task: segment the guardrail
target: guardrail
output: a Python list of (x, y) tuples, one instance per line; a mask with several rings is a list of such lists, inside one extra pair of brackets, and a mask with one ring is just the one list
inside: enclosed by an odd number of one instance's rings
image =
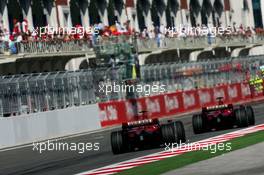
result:
[[(128, 43), (135, 44), (134, 41), (133, 36), (128, 36), (124, 36), (114, 37), (101, 37), (89, 39), (83, 39), (66, 41), (58, 39), (43, 41), (35, 41), (25, 42), (23, 41), (16, 44), (17, 53), (24, 54), (32, 54), (55, 53), (63, 53), (78, 52), (82, 51), (87, 52), (94, 52), (93, 48), (101, 46), (109, 46), (118, 43)], [(138, 38), (136, 40), (138, 51), (141, 52), (154, 51), (158, 49), (165, 48), (169, 49), (172, 48), (176, 48), (180, 49), (185, 48), (193, 48), (208, 47), (212, 45), (225, 46), (237, 45), (254, 44), (264, 44), (264, 37), (261, 35), (255, 35), (251, 37), (247, 37), (239, 35), (238, 36), (218, 37), (210, 37), (210, 40), (207, 36), (201, 37), (187, 37), (171, 38), (165, 37), (158, 40), (155, 38), (150, 39)], [(10, 51), (9, 44), (6, 44), (5, 51)], [(4, 50), (0, 47), (0, 52)]]
[(92, 47), (92, 44), (90, 40), (79, 40), (67, 41), (56, 40), (52, 41), (45, 41), (39, 42), (41, 41), (31, 42), (23, 42), (17, 43), (18, 53), (23, 53), (21, 54), (28, 53), (34, 54), (43, 53), (59, 53), (57, 52), (63, 53), (72, 52), (87, 51), (91, 51)]
[(218, 37), (209, 37), (211, 38), (205, 37), (196, 37), (198, 36), (190, 37), (170, 38), (161, 38), (160, 40), (154, 39), (156, 38), (150, 39), (138, 39), (137, 42), (138, 47), (141, 52), (153, 50), (161, 48), (168, 48), (166, 49), (173, 48), (180, 48), (178, 49), (187, 48), (195, 48), (208, 47), (213, 45), (224, 46), (236, 45), (251, 44), (257, 44), (255, 43), (263, 44), (264, 42), (264, 37), (261, 35), (256, 35), (251, 37), (247, 37), (238, 35), (239, 36)]
[[(47, 73), (4, 76), (0, 77), (0, 116), (12, 116), (47, 111), (72, 107), (77, 106), (86, 105), (98, 102), (117, 100), (123, 100), (129, 97), (127, 91), (110, 91), (106, 93), (106, 87), (111, 88), (115, 86), (124, 84), (125, 71), (125, 67), (120, 67), (115, 69), (110, 68), (106, 69), (101, 68), (84, 70), (74, 72), (70, 71), (62, 72), (53, 72)], [(264, 65), (264, 56), (255, 56), (253, 57), (243, 57), (234, 59), (230, 58), (213, 62), (179, 63), (157, 64), (141, 66), (140, 70), (141, 78), (133, 85), (150, 86), (159, 85), (164, 85), (165, 89), (164, 93), (174, 92), (180, 90), (193, 90), (199, 88), (210, 88), (220, 84), (225, 84), (240, 83), (247, 79), (247, 74), (257, 75), (261, 65)], [(136, 98), (160, 94), (157, 92), (139, 91), (134, 93), (132, 97)]]

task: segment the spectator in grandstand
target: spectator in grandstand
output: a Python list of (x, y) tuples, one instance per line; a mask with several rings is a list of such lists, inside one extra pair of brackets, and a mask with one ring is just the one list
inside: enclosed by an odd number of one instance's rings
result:
[(156, 38), (157, 46), (159, 49), (162, 45), (162, 34), (160, 32), (156, 34)]
[(8, 49), (9, 36), (10, 36), (6, 29), (2, 30), (4, 31), (1, 31), (0, 36), (0, 49), (3, 53), (7, 51)]
[(16, 19), (14, 19), (13, 22), (14, 28), (13, 29), (13, 33), (17, 34), (21, 32), (21, 23)]
[(133, 58), (135, 61), (135, 65), (137, 78), (140, 78), (140, 65), (138, 55), (136, 52), (134, 55), (133, 53)]
[(116, 66), (116, 59), (114, 55), (112, 55), (110, 56), (109, 65), (111, 65), (112, 68), (115, 68)]
[(247, 30), (245, 32), (246, 37), (251, 37), (253, 33), (253, 32), (250, 27), (247, 27)]
[(0, 54), (4, 52), (5, 42), (4, 44), (3, 37), (4, 37), (3, 34), (4, 33), (0, 33)]
[(2, 30), (0, 30), (0, 42), (3, 41), (4, 41), (4, 31)]
[[(107, 40), (112, 36), (127, 35), (136, 35), (140, 36), (140, 39), (155, 39), (158, 47), (163, 47), (165, 44), (165, 38), (172, 37), (177, 37), (180, 39), (185, 39), (188, 37), (198, 37), (202, 35), (201, 30), (197, 30), (195, 29), (205, 27), (198, 24), (196, 28), (189, 29), (188, 26), (181, 26), (180, 30), (172, 29), (166, 29), (165, 25), (156, 26), (152, 25), (144, 28), (142, 32), (137, 33), (130, 28), (130, 20), (122, 24), (120, 22), (116, 21), (114, 25), (110, 26), (106, 26), (102, 23), (95, 24), (91, 26), (91, 32), (84, 32), (84, 35), (78, 34), (74, 34), (64, 33), (61, 31), (58, 33), (49, 34), (47, 32), (41, 35), (38, 27), (34, 30), (28, 28), (28, 24), (27, 19), (24, 19), (22, 23), (15, 19), (14, 20), (14, 28), (12, 34), (13, 39), (10, 45), (14, 46), (12, 42), (49, 42), (56, 43), (62, 41), (66, 42), (76, 40), (85, 40), (93, 46), (96, 44), (100, 44)], [(231, 40), (233, 36), (239, 35), (246, 38), (253, 37), (255, 33), (254, 29), (245, 27), (241, 25), (238, 28), (236, 23), (233, 23), (232, 30), (231, 34), (226, 31), (222, 36), (221, 34), (222, 39), (229, 39)], [(3, 25), (3, 21), (0, 21), (0, 40), (5, 40), (9, 42), (9, 38), (10, 34), (3, 32)], [(256, 29), (256, 34), (264, 34), (263, 29)], [(209, 44), (212, 44), (212, 39), (209, 34), (206, 36)], [(81, 30), (83, 30), (81, 25), (76, 25), (75, 27)], [(7, 34), (7, 38), (3, 37), (3, 33), (5, 37)], [(15, 49), (11, 52), (14, 53)]]
[(3, 34), (4, 30), (4, 26), (3, 21), (2, 19), (0, 22), (0, 34)]
[(10, 53), (11, 54), (17, 54), (17, 49), (15, 43), (15, 39), (14, 35), (10, 35), (9, 45)]
[(147, 28), (148, 27), (144, 28), (141, 34), (141, 37), (144, 38), (148, 38), (148, 35)]
[(165, 26), (162, 24), (161, 23), (159, 30), (161, 34), (165, 35)]
[(150, 30), (148, 34), (148, 37), (151, 39), (155, 38), (155, 34), (153, 30)]
[(208, 40), (208, 44), (211, 45), (212, 43), (212, 36), (213, 38), (211, 31), (208, 31), (207, 40)]
[(16, 42), (19, 43), (23, 41), (23, 38), (21, 33), (19, 34), (18, 34), (16, 38)]
[(22, 23), (22, 32), (24, 33), (28, 33), (29, 31), (28, 27), (28, 23), (27, 19), (24, 19)]
[(182, 28), (179, 33), (178, 37), (182, 38), (186, 38), (187, 36), (185, 28)]
[(237, 29), (236, 22), (233, 22), (232, 33), (234, 33), (234, 35), (237, 31)]

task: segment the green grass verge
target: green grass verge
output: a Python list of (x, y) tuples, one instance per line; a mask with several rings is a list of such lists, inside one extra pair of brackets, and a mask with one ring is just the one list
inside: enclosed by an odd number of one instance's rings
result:
[(236, 150), (247, 147), (248, 146), (256, 144), (264, 141), (264, 131), (261, 131), (254, 133), (225, 142), (225, 144), (230, 143), (228, 144), (232, 143), (231, 144), (232, 149), (228, 151), (229, 150), (217, 151), (217, 152), (213, 154), (211, 150), (203, 150), (190, 152), (177, 156), (169, 158), (159, 161), (144, 165), (133, 168), (122, 172), (118, 173), (118, 175), (133, 175), (137, 174), (144, 175), (158, 175), (175, 169), (180, 168), (193, 163), (204, 160), (208, 159)]

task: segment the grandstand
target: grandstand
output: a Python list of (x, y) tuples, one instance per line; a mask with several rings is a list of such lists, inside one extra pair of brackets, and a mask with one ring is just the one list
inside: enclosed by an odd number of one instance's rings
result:
[[(155, 1), (119, 1), (124, 4), (127, 11), (127, 20), (123, 18), (124, 14), (115, 16), (116, 22), (108, 21), (103, 14), (98, 16), (101, 21), (83, 21), (88, 17), (83, 14), (82, 25), (76, 23), (76, 17), (71, 11), (72, 21), (66, 24), (58, 14), (50, 13), (48, 25), (35, 25), (30, 13), (24, 15), (23, 21), (15, 19), (18, 14), (13, 14), (12, 8), (17, 8), (10, 3), (21, 3), (22, 11), (31, 4), (26, 1), (4, 1), (2, 8), (10, 11), (14, 16), (14, 23), (10, 25), (10, 21), (6, 19), (6, 11), (1, 12), (0, 41), (0, 57), (4, 58), (0, 67), (1, 80), (0, 107), (1, 115), (6, 117), (61, 109), (107, 101), (124, 99), (128, 98), (128, 93), (113, 93), (107, 95), (99, 92), (98, 85), (112, 85), (116, 83), (128, 83), (131, 78), (135, 84), (145, 85), (164, 84), (167, 92), (181, 91), (200, 88), (212, 87), (218, 84), (238, 83), (247, 80), (245, 72), (249, 71), (253, 75), (257, 74), (252, 67), (257, 65), (262, 65), (262, 56), (246, 57), (250, 55), (263, 54), (264, 37), (262, 28), (254, 28), (253, 15), (249, 10), (253, 7), (244, 2), (243, 11), (247, 18), (244, 22), (239, 19), (241, 25), (235, 24), (235, 19), (225, 19), (215, 16), (211, 18), (205, 15), (203, 11), (201, 21), (195, 14), (200, 6), (210, 11), (210, 7), (214, 7), (217, 12), (222, 11), (228, 15), (231, 3), (216, 1), (212, 4), (208, 0), (201, 3), (192, 1), (188, 2), (182, 1), (177, 3), (185, 15), (181, 20), (182, 28), (178, 31), (169, 27), (169, 23), (179, 22), (178, 15), (174, 16), (174, 22), (166, 20), (162, 15), (156, 17), (151, 25), (146, 25), (151, 23), (148, 14), (143, 15), (145, 22), (131, 14), (131, 8), (136, 8), (138, 17), (142, 16), (140, 9), (158, 8), (158, 5), (174, 8), (173, 4)], [(56, 1), (55, 6), (59, 12), (63, 6), (64, 11), (78, 9), (81, 5), (97, 5), (103, 8), (111, 2), (102, 2), (102, 4), (92, 1), (88, 4), (83, 1)], [(203, 27), (212, 28), (212, 24), (217, 29), (224, 27), (223, 33), (210, 32), (205, 34), (199, 29)], [(70, 34), (64, 31), (68, 27), (72, 27), (81, 33)], [(46, 9), (54, 9), (50, 0), (41, 5)], [(144, 92), (134, 94), (133, 98), (147, 96)], [(116, 1), (113, 6), (116, 11), (121, 8)], [(50, 26), (60, 29), (52, 32), (48, 30)], [(38, 2), (33, 1), (34, 8), (38, 6)], [(90, 27), (91, 31), (87, 31), (84, 27)], [(192, 15), (188, 21), (188, 12)], [(9, 60), (14, 57), (14, 63)], [(33, 14), (37, 14), (33, 8)], [(134, 17), (130, 20), (129, 15)], [(57, 16), (57, 21), (53, 19)]]

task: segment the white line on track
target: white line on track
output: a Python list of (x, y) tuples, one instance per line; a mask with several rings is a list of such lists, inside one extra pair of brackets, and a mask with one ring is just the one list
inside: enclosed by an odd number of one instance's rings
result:
[[(117, 163), (100, 168), (88, 171), (78, 174), (79, 175), (105, 175), (112, 174), (125, 170), (141, 165), (161, 160), (166, 158), (176, 156), (187, 152), (194, 151), (192, 150), (182, 149), (182, 151), (180, 147), (180, 149), (176, 149), (171, 151), (163, 151), (148, 155)], [(251, 133), (264, 130), (264, 124), (260, 124), (262, 125), (258, 125), (248, 128), (239, 130), (224, 134), (216, 136), (199, 141), (191, 143), (189, 144), (201, 144), (201, 146), (205, 146), (209, 144), (213, 144), (222, 143), (245, 135)]]

